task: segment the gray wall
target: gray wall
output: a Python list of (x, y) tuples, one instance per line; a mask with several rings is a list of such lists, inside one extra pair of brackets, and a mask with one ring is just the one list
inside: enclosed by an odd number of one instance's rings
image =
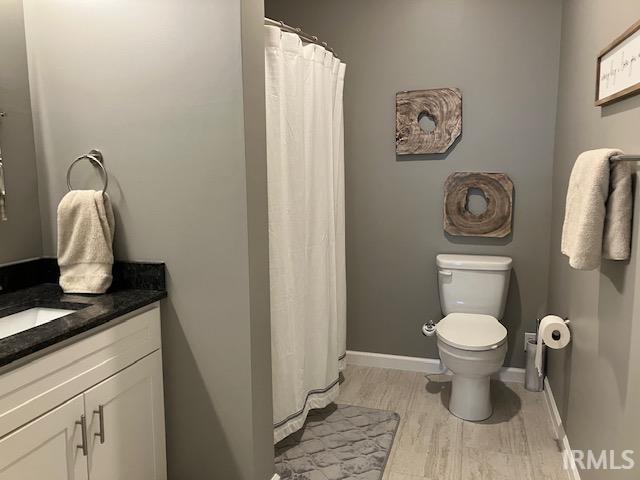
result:
[[(24, 0), (46, 255), (55, 255), (55, 209), (65, 190), (65, 172), (72, 158), (94, 147), (102, 148), (110, 175), (110, 194), (116, 209), (116, 258), (166, 261), (169, 297), (162, 305), (166, 413), (169, 473), (171, 479), (269, 479), (273, 472), (272, 427), (266, 214), (262, 30), (262, 7), (259, 1), (201, 0), (111, 0), (107, 2), (47, 2)], [(88, 171), (79, 173), (73, 180), (82, 186), (91, 184)]]
[[(561, 10), (561, 0), (489, 0), (480, 2), (472, 0), (324, 0), (266, 0), (267, 15), (301, 27), (327, 41), (347, 64), (345, 97), (346, 217), (348, 289), (348, 349), (437, 358), (435, 342), (420, 335), (419, 326), (428, 319), (441, 319), (435, 272), (435, 256), (439, 253), (481, 253), (513, 256), (515, 264), (504, 323), (509, 331), (509, 350), (506, 365), (523, 366), (523, 331), (535, 329), (536, 316), (545, 312), (549, 245), (549, 218), (551, 214), (551, 178), (558, 69)], [(495, 171), (509, 174), (516, 189), (514, 234), (506, 240), (446, 237), (442, 228), (442, 191), (445, 178), (454, 171)], [(395, 157), (394, 143), (396, 91), (457, 86), (463, 91), (463, 133), (460, 142), (448, 155)]]
[(7, 195), (7, 222), (0, 222), (0, 264), (30, 258), (42, 256), (42, 244), (32, 120), (30, 102), (22, 6), (21, 0), (5, 0), (0, 3), (0, 110), (8, 115), (4, 118), (0, 118), (0, 145), (4, 162), (5, 180)]
[[(633, 228), (632, 259), (627, 262), (604, 261), (599, 271), (585, 272), (572, 270), (560, 252), (560, 241), (566, 191), (570, 172), (577, 155), (584, 150), (614, 146), (635, 154), (640, 151), (640, 97), (629, 98), (602, 109), (593, 105), (595, 83), (595, 60), (599, 51), (640, 17), (640, 4), (635, 0), (567, 0), (565, 4), (563, 17), (562, 58), (558, 107), (555, 161), (553, 180), (553, 205), (549, 299), (550, 311), (571, 318), (572, 340), (570, 348), (549, 354), (549, 377), (573, 449), (635, 449), (637, 464), (640, 447), (639, 426), (640, 384), (637, 367), (640, 363), (640, 331), (637, 322), (640, 311), (640, 298), (636, 293), (640, 287), (640, 236), (638, 232), (638, 198), (636, 186), (636, 209)], [(582, 471), (582, 480), (627, 479), (637, 478), (637, 469), (629, 471)]]

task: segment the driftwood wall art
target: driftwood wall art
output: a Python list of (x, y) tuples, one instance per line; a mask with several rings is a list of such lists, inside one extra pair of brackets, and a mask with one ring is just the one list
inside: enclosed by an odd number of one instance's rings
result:
[[(396, 93), (396, 153), (400, 155), (413, 154), (422, 154), (445, 153), (460, 135), (462, 128), (462, 92), (456, 88), (441, 88), (428, 90), (406, 91)], [(419, 124), (421, 117), (426, 115), (435, 123), (435, 128), (429, 132), (425, 131)]]
[[(514, 185), (506, 174), (499, 173), (457, 172), (450, 175), (445, 182), (444, 195), (444, 230), (451, 235), (462, 236), (475, 236), (501, 238), (510, 234), (512, 229), (512, 217)], [(468, 210), (469, 189), (476, 189), (482, 192), (486, 200), (487, 208), (482, 214), (474, 214)]]

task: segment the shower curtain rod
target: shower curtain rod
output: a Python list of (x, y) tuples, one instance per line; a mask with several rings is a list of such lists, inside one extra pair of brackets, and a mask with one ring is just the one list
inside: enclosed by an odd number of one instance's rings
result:
[(329, 47), (326, 42), (321, 42), (317, 36), (311, 35), (303, 31), (298, 27), (292, 27), (286, 24), (282, 21), (278, 21), (265, 17), (265, 25), (275, 26), (280, 28), (281, 30), (292, 33), (297, 34), (300, 38), (309, 43), (313, 43), (322, 46), (333, 53), (335, 55), (333, 48)]

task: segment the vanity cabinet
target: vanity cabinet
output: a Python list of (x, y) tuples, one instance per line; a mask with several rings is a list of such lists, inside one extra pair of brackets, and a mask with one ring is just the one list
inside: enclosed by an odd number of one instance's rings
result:
[(150, 309), (136, 312), (109, 324), (106, 328), (56, 349), (22, 365), (0, 374), (0, 480), (155, 480), (166, 480), (165, 435), (159, 309), (156, 303)]

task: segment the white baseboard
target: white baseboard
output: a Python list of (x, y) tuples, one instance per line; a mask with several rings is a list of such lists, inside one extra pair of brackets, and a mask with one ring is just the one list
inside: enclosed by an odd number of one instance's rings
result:
[(353, 365), (393, 369), (433, 374), (440, 372), (440, 363), (439, 359), (423, 358), (377, 353), (353, 351), (346, 351), (346, 360), (348, 365)]
[(580, 477), (579, 471), (574, 461), (573, 455), (569, 453), (571, 449), (568, 438), (564, 429), (557, 405), (547, 377), (544, 378), (544, 394), (548, 410), (552, 423), (556, 437), (556, 439), (560, 441), (565, 457), (569, 459), (569, 469), (566, 471), (570, 480), (581, 480)]
[[(404, 356), (378, 353), (353, 351), (347, 351), (346, 361), (348, 365), (353, 365), (383, 368), (417, 372), (428, 374), (434, 374), (441, 373), (440, 360), (436, 359)], [(524, 369), (511, 367), (503, 367), (496, 376), (500, 380), (505, 382), (524, 383), (525, 374)], [(450, 374), (448, 370), (444, 373)]]
[(507, 382), (524, 384), (525, 380), (525, 371), (523, 368), (509, 367), (502, 367), (500, 371), (498, 372), (497, 377), (500, 381)]

